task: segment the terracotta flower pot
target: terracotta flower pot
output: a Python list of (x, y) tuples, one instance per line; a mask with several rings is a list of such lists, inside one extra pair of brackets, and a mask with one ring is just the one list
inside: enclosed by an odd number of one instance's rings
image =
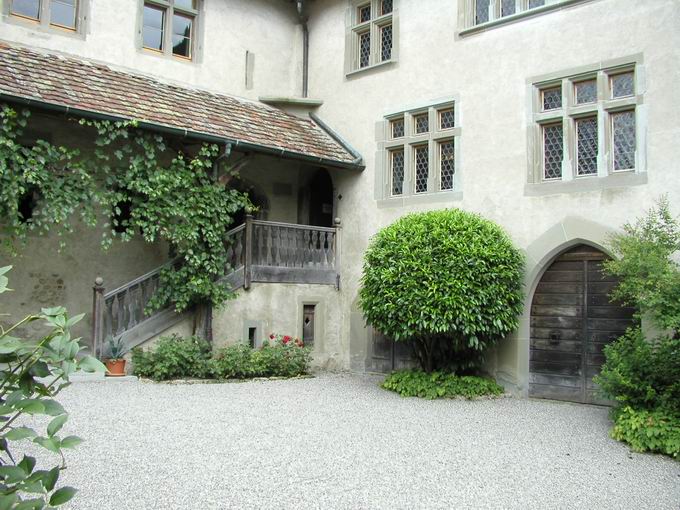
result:
[(124, 376), (126, 375), (125, 371), (126, 359), (107, 359), (105, 363), (107, 370), (106, 376), (117, 377)]

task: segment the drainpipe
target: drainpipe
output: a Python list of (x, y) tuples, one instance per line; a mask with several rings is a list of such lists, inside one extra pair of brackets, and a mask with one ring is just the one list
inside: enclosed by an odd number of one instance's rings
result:
[(305, 13), (304, 5), (304, 0), (297, 0), (296, 4), (297, 8), (298, 16), (302, 25), (303, 35), (303, 66), (302, 89), (302, 98), (308, 98), (308, 84), (309, 78), (308, 74), (309, 70), (309, 40), (308, 17)]

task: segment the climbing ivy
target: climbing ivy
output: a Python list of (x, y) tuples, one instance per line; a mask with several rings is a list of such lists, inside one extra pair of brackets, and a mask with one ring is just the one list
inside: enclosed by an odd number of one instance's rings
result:
[[(67, 233), (73, 232), (73, 221), (80, 217), (85, 224), (103, 229), (102, 246), (107, 249), (115, 240), (127, 241), (140, 234), (148, 243), (167, 242), (179, 262), (162, 270), (160, 289), (153, 298), (150, 307), (158, 308), (172, 303), (179, 312), (196, 303), (207, 303), (218, 306), (232, 296), (229, 289), (217, 281), (228, 271), (226, 232), (231, 227), (236, 212), (252, 207), (246, 195), (223, 185), (235, 176), (232, 171), (219, 165), (219, 146), (212, 144), (189, 145), (175, 139), (140, 129), (135, 122), (70, 120), (94, 132), (94, 150), (90, 151), (55, 145), (42, 140), (28, 144), (22, 138), (31, 114), (28, 110), (17, 111), (6, 105), (0, 105), (0, 221), (3, 226), (3, 246), (15, 255), (24, 243), (29, 232), (56, 233), (64, 247)], [(29, 198), (35, 201), (32, 215), (27, 215), (20, 204)]]

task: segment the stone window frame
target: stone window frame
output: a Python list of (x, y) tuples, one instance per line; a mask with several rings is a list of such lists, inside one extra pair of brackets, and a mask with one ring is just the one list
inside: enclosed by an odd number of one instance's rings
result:
[[(457, 96), (414, 105), (394, 111), (388, 111), (376, 126), (376, 138), (378, 145), (376, 156), (376, 169), (375, 198), (378, 202), (379, 207), (396, 207), (412, 204), (447, 202), (462, 199), (462, 183), (460, 142), (462, 133), (460, 125), (460, 102)], [(453, 189), (440, 190), (441, 154), (441, 143), (454, 142), (454, 162)], [(428, 144), (429, 167), (427, 191), (416, 193), (415, 172), (415, 148)], [(392, 172), (391, 161), (394, 151), (404, 150), (404, 179), (401, 194), (396, 195), (392, 193)], [(441, 129), (440, 122), (440, 111), (454, 109), (454, 127)], [(429, 116), (429, 129), (427, 133), (416, 133), (415, 117), (425, 113)], [(392, 121), (404, 119), (404, 135), (398, 138), (392, 137)]]
[[(525, 195), (538, 195), (576, 191), (581, 191), (643, 184), (647, 182), (647, 145), (646, 141), (647, 121), (647, 106), (644, 101), (645, 89), (645, 71), (642, 55), (633, 55), (565, 71), (531, 78), (527, 82), (529, 102), (528, 113), (528, 181), (525, 187)], [(636, 145), (634, 169), (614, 170), (614, 161), (612, 119), (615, 114), (628, 111), (635, 111), (635, 135)], [(594, 116), (597, 118), (597, 135), (598, 143), (597, 172), (589, 175), (577, 175), (576, 125), (578, 120)], [(563, 157), (560, 178), (546, 179), (544, 175), (544, 148), (543, 139), (544, 127), (562, 123)], [(612, 93), (611, 78), (619, 74), (634, 71), (634, 95), (614, 98)], [(589, 79), (597, 79), (597, 101), (589, 103), (576, 104), (574, 84)], [(562, 107), (543, 111), (543, 90), (561, 86), (562, 96)]]
[(501, 13), (502, 0), (490, 0), (489, 13), (489, 20), (485, 22), (476, 23), (476, 4), (477, 0), (460, 0), (458, 3), (459, 7), (458, 18), (458, 35), (463, 36), (483, 31), (520, 20), (544, 14), (571, 6), (575, 4), (594, 0), (545, 0), (544, 5), (534, 7), (530, 7), (532, 0), (515, 0), (515, 13), (502, 16)]
[[(138, 0), (138, 14), (136, 44), (137, 50), (142, 53), (149, 55), (153, 55), (175, 61), (189, 63), (200, 63), (202, 59), (204, 24), (203, 20), (204, 16), (204, 0), (195, 0), (196, 6), (194, 9), (175, 6), (176, 0)], [(157, 7), (165, 9), (166, 13), (164, 17), (164, 33), (163, 37), (164, 49), (160, 51), (145, 47), (143, 41), (143, 21), (145, 4), (151, 4)], [(172, 17), (176, 9), (179, 14), (189, 15), (193, 17), (193, 30), (190, 53), (192, 57), (185, 57), (178, 55), (174, 55), (172, 51)]]
[[(391, 13), (382, 14), (382, 0), (349, 0), (349, 5), (346, 12), (345, 21), (345, 75), (349, 77), (375, 68), (386, 67), (398, 61), (399, 41), (399, 0), (393, 0)], [(381, 35), (383, 27), (392, 25), (392, 41), (391, 58), (387, 60), (381, 60)], [(359, 66), (359, 51), (360, 35), (370, 33), (371, 42), (369, 64), (363, 67)], [(367, 5), (371, 7), (371, 20), (361, 23), (358, 18), (360, 8)], [(373, 14), (377, 12), (381, 12), (377, 17)]]
[(11, 6), (11, 0), (6, 0), (0, 3), (2, 6), (2, 17), (5, 22), (16, 25), (43, 32), (81, 39), (85, 39), (90, 9), (90, 0), (77, 0), (76, 5), (76, 28), (71, 28), (50, 23), (50, 13), (51, 1), (41, 0), (39, 20), (36, 20), (18, 15), (11, 14), (10, 10)]

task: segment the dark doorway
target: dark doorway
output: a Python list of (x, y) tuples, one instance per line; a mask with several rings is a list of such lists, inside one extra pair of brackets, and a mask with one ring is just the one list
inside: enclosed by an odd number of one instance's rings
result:
[[(266, 220), (269, 209), (269, 201), (264, 193), (257, 189), (255, 185), (239, 180), (233, 187), (239, 191), (245, 192), (253, 205), (258, 209), (252, 215), (257, 219)], [(234, 220), (232, 224), (232, 228), (240, 225), (245, 222), (246, 210), (242, 209), (234, 214)]]
[(627, 328), (634, 324), (634, 309), (610, 302), (609, 294), (618, 283), (616, 279), (605, 274), (602, 269), (602, 262), (608, 258), (604, 253), (590, 246), (579, 245), (558, 257), (543, 275), (534, 294), (531, 310), (530, 379), (529, 396), (586, 403), (607, 404), (598, 393), (592, 378), (598, 374), (604, 361), (603, 348), (623, 334)]
[(333, 227), (333, 198), (334, 194), (332, 181), (330, 176), (325, 169), (319, 169), (311, 179), (309, 185), (310, 200), (309, 221), (309, 225), (324, 227)]

